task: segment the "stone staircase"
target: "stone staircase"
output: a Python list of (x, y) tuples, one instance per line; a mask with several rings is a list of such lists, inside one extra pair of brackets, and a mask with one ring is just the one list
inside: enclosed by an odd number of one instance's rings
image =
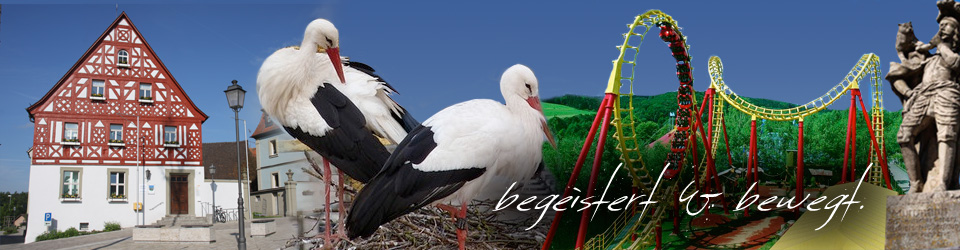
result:
[(168, 215), (162, 218), (152, 225), (161, 225), (165, 227), (172, 227), (184, 225), (190, 225), (211, 224), (209, 218), (203, 217), (197, 217), (186, 215)]
[(132, 237), (135, 242), (201, 242), (210, 243), (216, 241), (214, 232), (208, 218), (202, 217), (196, 217), (185, 215), (169, 215), (161, 219), (151, 225), (145, 225), (137, 226), (132, 233)]

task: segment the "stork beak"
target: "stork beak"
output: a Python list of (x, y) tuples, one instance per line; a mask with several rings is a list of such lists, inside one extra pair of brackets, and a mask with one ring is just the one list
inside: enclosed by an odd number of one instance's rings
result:
[(545, 116), (543, 115), (542, 106), (539, 97), (533, 96), (526, 99), (526, 100), (530, 106), (540, 112), (542, 118), (544, 118), (540, 120), (541, 122), (541, 128), (546, 136), (548, 141), (553, 148), (556, 149), (557, 145), (555, 140), (553, 134), (547, 124)]
[(346, 83), (343, 71), (343, 67), (339, 53), (339, 49), (338, 47), (336, 48), (329, 48), (325, 50), (327, 55), (328, 55), (335, 68), (339, 78), (341, 81), (341, 83)]

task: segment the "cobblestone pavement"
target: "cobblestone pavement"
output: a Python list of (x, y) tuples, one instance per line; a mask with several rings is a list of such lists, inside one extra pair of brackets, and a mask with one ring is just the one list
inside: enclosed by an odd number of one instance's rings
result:
[[(149, 242), (133, 242), (132, 237), (133, 228), (126, 228), (119, 231), (101, 233), (55, 240), (44, 241), (27, 244), (10, 244), (0, 245), (1, 250), (37, 250), (60, 249), (70, 250), (81, 249), (134, 249), (139, 250), (194, 249), (237, 249), (237, 243), (236, 236), (238, 232), (236, 221), (219, 224), (214, 225), (216, 242), (212, 243), (171, 243)], [(247, 249), (279, 249), (296, 234), (296, 223), (293, 217), (275, 219), (277, 224), (276, 233), (266, 237), (247, 238)], [(250, 230), (249, 222), (246, 222), (245, 233), (249, 234)]]

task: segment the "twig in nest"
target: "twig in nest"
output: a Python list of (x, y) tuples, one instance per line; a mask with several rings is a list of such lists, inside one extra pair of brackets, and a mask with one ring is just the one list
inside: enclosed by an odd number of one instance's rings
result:
[[(392, 249), (396, 248), (411, 249), (448, 249), (456, 247), (456, 230), (448, 214), (438, 209), (431, 207), (427, 207), (403, 216), (381, 226), (373, 236), (353, 242), (342, 241), (337, 245), (337, 249)], [(468, 238), (466, 244), (466, 249), (538, 249), (542, 243), (547, 228), (542, 225), (530, 230), (523, 230), (530, 224), (520, 224), (516, 221), (503, 221), (497, 220), (497, 213), (483, 210), (485, 204), (475, 203), (469, 211), (468, 220)]]

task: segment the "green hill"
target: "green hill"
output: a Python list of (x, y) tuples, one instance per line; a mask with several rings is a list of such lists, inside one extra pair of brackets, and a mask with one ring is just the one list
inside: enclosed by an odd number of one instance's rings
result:
[(590, 111), (582, 110), (567, 106), (558, 104), (543, 102), (542, 106), (544, 114), (548, 119), (558, 117), (567, 117), (584, 114), (593, 116), (596, 112)]

